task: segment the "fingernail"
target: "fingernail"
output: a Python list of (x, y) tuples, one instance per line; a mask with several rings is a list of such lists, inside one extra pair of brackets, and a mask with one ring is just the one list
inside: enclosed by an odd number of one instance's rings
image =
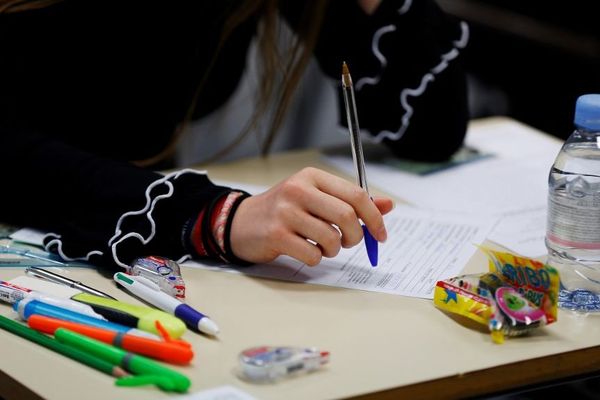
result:
[(378, 240), (381, 242), (385, 242), (387, 239), (387, 232), (385, 226), (378, 231)]

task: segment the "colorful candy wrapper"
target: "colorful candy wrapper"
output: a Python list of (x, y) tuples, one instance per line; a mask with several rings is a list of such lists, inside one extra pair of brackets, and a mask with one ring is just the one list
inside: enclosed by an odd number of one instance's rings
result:
[(559, 275), (555, 268), (536, 260), (480, 246), (481, 250), (489, 257), (489, 273), (464, 275), (437, 281), (434, 293), (434, 305), (440, 309), (466, 317), (488, 327), (494, 342), (503, 343), (505, 336), (520, 336), (534, 329), (557, 321), (557, 302), (559, 286)]

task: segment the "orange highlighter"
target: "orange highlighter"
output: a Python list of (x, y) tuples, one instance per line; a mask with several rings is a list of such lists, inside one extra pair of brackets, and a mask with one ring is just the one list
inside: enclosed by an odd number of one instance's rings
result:
[[(150, 357), (174, 364), (188, 364), (193, 357), (193, 352), (190, 344), (182, 340), (171, 340), (168, 336), (165, 336), (166, 341), (160, 341), (87, 325), (44, 316), (35, 314), (30, 316), (27, 322), (30, 327), (36, 330), (49, 334), (54, 334), (55, 330), (62, 327), (109, 344), (119, 347), (131, 352)], [(162, 335), (166, 334), (165, 330)]]

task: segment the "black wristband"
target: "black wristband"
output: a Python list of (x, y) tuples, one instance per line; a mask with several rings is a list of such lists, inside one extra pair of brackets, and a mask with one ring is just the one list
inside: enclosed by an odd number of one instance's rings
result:
[(231, 241), (230, 239), (232, 222), (235, 214), (238, 208), (242, 201), (251, 196), (248, 192), (240, 191), (242, 195), (238, 197), (232, 206), (227, 220), (225, 225), (224, 234), (224, 244), (225, 256), (227, 260), (234, 264), (242, 266), (248, 266), (253, 264), (253, 263), (243, 260), (237, 257), (233, 252), (231, 246)]

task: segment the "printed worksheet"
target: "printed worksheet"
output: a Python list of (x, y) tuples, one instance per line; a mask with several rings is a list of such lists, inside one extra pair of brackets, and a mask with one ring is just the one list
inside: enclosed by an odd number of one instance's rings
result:
[(237, 269), (222, 265), (212, 266), (191, 261), (184, 262), (184, 266), (214, 269), (223, 271), (236, 272), (254, 276), (283, 280), (341, 287), (431, 299), (436, 282), (441, 279), (458, 275), (463, 268), (496, 223), (496, 218), (469, 217), (462, 214), (439, 213), (398, 205), (392, 212), (385, 216), (388, 238), (387, 242), (379, 245), (379, 264), (375, 267), (371, 266), (363, 243), (349, 249), (344, 249), (334, 258), (324, 258), (318, 266), (311, 267), (288, 257), (281, 257), (271, 263), (251, 266)]
[[(561, 142), (520, 123), (512, 122), (480, 130), (469, 130), (465, 142), (467, 148), (477, 150), (482, 156), (427, 174), (418, 174), (374, 159), (367, 161), (366, 168), (371, 185), (421, 208), (440, 211), (476, 213), (495, 216), (503, 220), (487, 238), (524, 256), (537, 257), (547, 253), (544, 243), (548, 177), (549, 170), (561, 146)], [(343, 171), (351, 174), (355, 168), (351, 157), (337, 155), (326, 155), (323, 160)]]

